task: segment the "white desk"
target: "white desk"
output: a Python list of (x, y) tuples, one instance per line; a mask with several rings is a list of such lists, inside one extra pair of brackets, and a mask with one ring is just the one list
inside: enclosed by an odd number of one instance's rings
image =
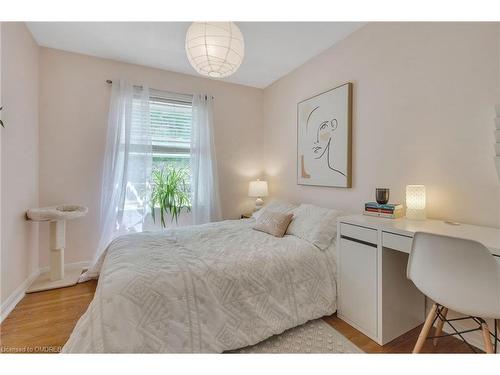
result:
[(357, 214), (342, 217), (338, 219), (345, 223), (350, 223), (371, 228), (379, 229), (385, 232), (397, 234), (409, 237), (413, 237), (414, 233), (418, 231), (469, 239), (479, 242), (489, 248), (493, 255), (500, 257), (500, 229), (464, 224), (455, 225), (449, 224), (443, 221), (430, 219), (418, 221), (419, 220), (410, 220), (405, 218), (395, 219), (387, 219)]
[(406, 277), (406, 267), (414, 233), (421, 231), (474, 240), (484, 244), (497, 258), (491, 258), (500, 263), (500, 229), (462, 224), (453, 225), (437, 220), (414, 221), (405, 218), (397, 219), (389, 219), (360, 215), (351, 215), (338, 218), (337, 244), (338, 278), (338, 316), (380, 344), (383, 345), (419, 325), (425, 320), (425, 298)]

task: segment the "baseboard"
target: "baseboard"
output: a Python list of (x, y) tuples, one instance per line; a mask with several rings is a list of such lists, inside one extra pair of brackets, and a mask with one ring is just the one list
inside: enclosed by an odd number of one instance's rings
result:
[[(21, 300), (24, 296), (26, 291), (36, 278), (41, 274), (48, 271), (50, 267), (46, 266), (47, 267), (43, 267), (36, 271), (31, 275), (20, 285), (10, 295), (0, 306), (0, 324), (4, 320)], [(83, 262), (78, 262), (65, 264), (65, 269), (70, 268), (76, 267), (80, 267), (84, 269), (90, 266), (90, 261), (85, 261)]]
[(2, 322), (10, 313), (25, 295), (25, 292), (31, 284), (40, 274), (40, 270), (37, 270), (31, 275), (13, 291), (7, 299), (1, 304), (0, 311), (0, 322)]

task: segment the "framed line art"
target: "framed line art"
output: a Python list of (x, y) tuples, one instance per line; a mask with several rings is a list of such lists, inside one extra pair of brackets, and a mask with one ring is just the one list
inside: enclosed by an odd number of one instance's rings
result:
[(307, 99), (298, 103), (297, 108), (297, 184), (306, 185), (350, 188), (352, 184), (352, 172), (351, 168), (352, 150), (352, 83), (349, 82)]

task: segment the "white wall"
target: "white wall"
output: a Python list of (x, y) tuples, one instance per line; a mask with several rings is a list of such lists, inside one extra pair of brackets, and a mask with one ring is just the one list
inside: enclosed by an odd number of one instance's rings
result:
[[(104, 80), (120, 78), (127, 79), (134, 83), (146, 83), (152, 88), (182, 93), (207, 92), (215, 96), (215, 107), (214, 114), (216, 146), (223, 216), (227, 218), (237, 218), (242, 213), (251, 209), (253, 202), (247, 196), (248, 181), (261, 176), (260, 140), (262, 121), (262, 90), (238, 85), (87, 56), (45, 48), (40, 48), (40, 202), (41, 206), (62, 203), (79, 203), (89, 207), (89, 214), (84, 218), (67, 223), (67, 236), (66, 263), (92, 259), (97, 241), (98, 206), (101, 182), (101, 170), (104, 151), (110, 88)], [(48, 239), (46, 226), (40, 226), (40, 266), (48, 264)]]
[[(271, 196), (297, 202), (310, 202), (360, 213), (364, 202), (373, 200), (375, 187), (390, 187), (392, 202), (404, 202), (405, 184), (425, 184), (427, 188), (428, 217), (442, 218), (476, 224), (500, 227), (500, 185), (496, 176), (494, 163), (493, 130), (494, 104), (500, 102), (499, 40), (498, 23), (374, 23), (367, 25), (264, 90), (264, 166), (268, 176)], [(354, 83), (353, 136), (353, 188), (349, 189), (301, 186), (296, 183), (296, 108), (297, 102), (349, 81)]]
[(38, 224), (26, 221), (25, 213), (28, 208), (38, 206), (38, 60), (38, 48), (24, 24), (2, 22), (1, 43), (2, 52), (1, 61), (2, 104), (4, 108), (1, 115), (6, 128), (1, 130), (1, 216), (1, 299), (2, 303), (31, 275), (38, 270)]

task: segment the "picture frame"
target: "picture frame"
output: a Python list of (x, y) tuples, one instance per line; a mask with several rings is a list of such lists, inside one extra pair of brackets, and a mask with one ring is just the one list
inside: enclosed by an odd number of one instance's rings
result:
[(352, 106), (353, 84), (349, 82), (316, 95), (297, 103), (297, 184), (301, 185), (352, 188)]

